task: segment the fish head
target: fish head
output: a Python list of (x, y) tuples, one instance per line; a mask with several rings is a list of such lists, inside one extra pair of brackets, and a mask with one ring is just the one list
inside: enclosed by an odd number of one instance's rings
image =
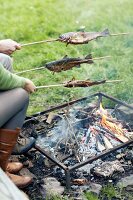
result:
[(60, 66), (53, 63), (54, 64), (51, 63), (49, 63), (45, 65), (46, 68), (51, 71), (56, 72), (61, 72), (62, 70), (62, 68)]
[(46, 68), (51, 71), (55, 72), (56, 70), (54, 64), (49, 63), (45, 65)]
[(76, 33), (74, 32), (67, 32), (69, 33), (65, 33), (59, 36), (59, 40), (63, 42), (68, 42), (69, 43), (70, 38)]

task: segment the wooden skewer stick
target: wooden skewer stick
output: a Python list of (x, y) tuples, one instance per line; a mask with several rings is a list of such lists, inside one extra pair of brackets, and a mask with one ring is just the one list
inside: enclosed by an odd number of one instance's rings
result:
[(128, 33), (120, 33), (114, 34), (110, 34), (110, 36), (114, 36), (125, 35), (129, 35), (131, 33), (126, 32)]
[(21, 44), (21, 47), (35, 45), (36, 44), (40, 44), (50, 42), (58, 41), (58, 39), (52, 39), (48, 40), (45, 40), (34, 42), (23, 44)]
[[(66, 84), (68, 83), (64, 83), (62, 84), (49, 85), (41, 86), (37, 86), (36, 89), (41, 89), (55, 87), (60, 87), (68, 85)], [(110, 83), (121, 82), (123, 80), (109, 80), (104, 83)]]
[(19, 74), (26, 73), (27, 72), (39, 70), (44, 69), (44, 65), (43, 67), (39, 67), (27, 70), (21, 71), (16, 73), (14, 73), (18, 75)]
[[(39, 67), (31, 69), (18, 72), (14, 73), (18, 75), (19, 74), (20, 74), (32, 71), (40, 70), (45, 68), (45, 66), (41, 67)], [(106, 58), (104, 59), (109, 58), (111, 58), (111, 56), (105, 56), (103, 57), (98, 57), (90, 59), (86, 59), (89, 60), (100, 60)], [(74, 61), (73, 62), (74, 64)]]
[(122, 82), (124, 80), (109, 80), (104, 83), (109, 83), (118, 82)]
[(49, 85), (41, 86), (37, 86), (36, 89), (41, 89), (53, 87), (61, 87), (67, 85), (65, 84), (58, 84), (54, 85)]

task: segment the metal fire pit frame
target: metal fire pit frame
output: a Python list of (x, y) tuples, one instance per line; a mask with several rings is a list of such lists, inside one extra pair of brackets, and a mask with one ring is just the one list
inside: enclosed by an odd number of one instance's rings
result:
[[(36, 150), (37, 150), (42, 154), (47, 157), (47, 158), (53, 162), (65, 171), (66, 182), (66, 186), (67, 190), (69, 190), (71, 189), (71, 185), (70, 172), (83, 166), (87, 164), (91, 163), (96, 160), (102, 158), (107, 155), (116, 151), (120, 149), (128, 146), (133, 143), (133, 140), (129, 140), (128, 142), (121, 144), (109, 150), (107, 150), (103, 152), (98, 155), (94, 156), (93, 157), (88, 159), (85, 161), (78, 163), (73, 166), (68, 167), (61, 162), (59, 161), (55, 158), (48, 154), (47, 152), (37, 145), (35, 145)], [(98, 103), (99, 105), (102, 101), (103, 97), (109, 99), (114, 102), (129, 108), (133, 110), (133, 106), (131, 106), (126, 103), (111, 96), (105, 94), (101, 92), (97, 92), (99, 93), (95, 93), (89, 96), (84, 97), (73, 101), (53, 107), (42, 112), (37, 113), (31, 116), (32, 117), (27, 117), (27, 120), (25, 121), (30, 121), (33, 117), (37, 117), (37, 116), (45, 114), (49, 112), (63, 108), (67, 106), (74, 105), (72, 104), (88, 99), (92, 99), (90, 98), (98, 96)]]

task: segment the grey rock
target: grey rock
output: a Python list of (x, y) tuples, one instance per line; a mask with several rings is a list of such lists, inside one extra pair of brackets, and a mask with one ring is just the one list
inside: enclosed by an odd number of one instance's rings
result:
[(127, 176), (121, 179), (117, 184), (118, 187), (122, 187), (127, 188), (128, 187), (133, 188), (133, 174), (129, 175), (131, 176)]
[(26, 168), (22, 168), (19, 173), (20, 175), (24, 176), (28, 176), (32, 178), (38, 178)]
[(52, 194), (56, 195), (60, 195), (63, 194), (64, 190), (64, 189), (63, 185), (62, 187), (60, 183), (56, 178), (52, 177), (48, 177), (44, 179), (43, 179), (45, 184), (41, 186), (46, 190), (46, 193), (48, 196)]
[(102, 185), (94, 183), (90, 183), (89, 185), (90, 187), (89, 191), (88, 189), (87, 192), (92, 192), (98, 195), (99, 195), (102, 188)]
[(121, 164), (118, 160), (117, 160), (110, 162), (111, 161), (105, 162), (104, 162), (100, 165), (94, 168), (94, 173), (98, 176), (108, 177), (112, 176), (114, 172), (124, 172), (124, 169)]
[[(128, 108), (124, 106), (119, 106), (117, 105), (115, 109), (115, 113), (117, 118), (128, 123), (129, 123), (130, 126), (133, 126), (133, 109)], [(131, 104), (129, 105), (133, 107), (133, 103)]]

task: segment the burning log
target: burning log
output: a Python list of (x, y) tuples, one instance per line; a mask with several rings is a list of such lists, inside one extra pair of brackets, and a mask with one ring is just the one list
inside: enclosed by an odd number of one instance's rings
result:
[(98, 151), (102, 152), (103, 151), (106, 149), (104, 145), (102, 143), (101, 139), (99, 135), (96, 135), (96, 143)]
[(119, 124), (117, 124), (114, 122), (108, 121), (107, 118), (108, 117), (106, 113), (106, 109), (105, 111), (102, 106), (101, 104), (100, 107), (99, 113), (102, 117), (101, 122), (101, 124), (104, 129), (104, 130), (108, 130), (110, 134), (111, 132), (116, 138), (122, 142), (127, 142), (128, 140), (127, 136), (126, 138), (125, 136), (124, 129), (123, 131), (122, 126), (119, 122)]
[(109, 140), (105, 135), (102, 135), (102, 136), (106, 149), (110, 149), (114, 147), (113, 146)]
[(117, 139), (118, 139), (122, 142), (127, 142), (128, 140), (128, 138), (124, 136), (124, 132), (123, 129), (122, 129), (114, 123), (110, 122), (106, 120), (106, 116), (104, 114), (101, 121), (101, 123), (103, 127), (108, 129), (109, 131), (113, 132), (113, 133)]

